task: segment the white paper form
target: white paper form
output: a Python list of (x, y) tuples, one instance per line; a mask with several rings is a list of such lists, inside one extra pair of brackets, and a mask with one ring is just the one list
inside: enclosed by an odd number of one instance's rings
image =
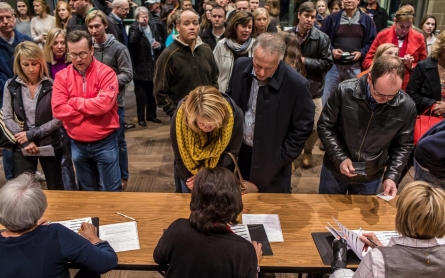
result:
[(91, 217), (85, 217), (87, 218), (82, 218), (70, 220), (65, 221), (53, 222), (54, 223), (58, 223), (77, 233), (81, 227), (81, 223), (84, 222), (88, 223), (92, 223), (92, 221)]
[(252, 241), (251, 238), (250, 233), (246, 224), (238, 224), (236, 225), (230, 226), (231, 229), (233, 233), (237, 235), (242, 237), (250, 242)]
[(99, 229), (99, 237), (100, 239), (108, 241), (113, 248), (115, 252), (120, 252), (132, 250), (136, 250), (140, 249), (139, 239), (138, 234), (137, 226), (137, 222), (133, 221), (131, 222), (126, 222), (122, 223), (105, 225), (101, 225)]
[(282, 231), (278, 214), (242, 214), (242, 223), (246, 225), (253, 224), (263, 224), (265, 229), (266, 234), (268, 238), (269, 242), (284, 242)]
[(54, 149), (51, 145), (48, 145), (44, 146), (38, 147), (40, 152), (38, 153), (40, 154), (32, 154), (28, 152), (24, 149), (22, 149), (22, 154), (25, 156), (55, 156)]
[(359, 234), (366, 233), (370, 233), (370, 232), (374, 233), (380, 242), (385, 246), (387, 246), (388, 245), (391, 238), (400, 236), (397, 232), (393, 231), (373, 231), (357, 230), (353, 230), (353, 232), (355, 232)]

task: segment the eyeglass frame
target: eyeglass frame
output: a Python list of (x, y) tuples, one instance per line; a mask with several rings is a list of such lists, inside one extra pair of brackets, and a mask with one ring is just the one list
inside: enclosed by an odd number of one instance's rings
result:
[(375, 96), (383, 99), (386, 98), (387, 101), (394, 99), (399, 93), (399, 90), (396, 94), (392, 95), (387, 95), (379, 93), (375, 88), (374, 82), (372, 85)]
[[(74, 60), (78, 58), (79, 56), (81, 59), (85, 59), (88, 55), (89, 51), (83, 51), (79, 53), (67, 53), (67, 54), (70, 58)], [(74, 57), (72, 56), (73, 54), (74, 56)], [(82, 57), (83, 56), (85, 57)]]

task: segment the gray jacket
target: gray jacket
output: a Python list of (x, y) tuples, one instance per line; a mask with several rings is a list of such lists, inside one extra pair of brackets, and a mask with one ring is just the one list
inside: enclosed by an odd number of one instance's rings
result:
[(130, 55), (128, 50), (126, 46), (121, 43), (111, 34), (107, 34), (107, 38), (105, 42), (100, 45), (94, 42), (94, 57), (99, 61), (112, 68), (116, 73), (119, 85), (119, 93), (117, 97), (117, 102), (119, 107), (123, 107), (124, 103), (125, 85), (131, 82), (133, 77), (132, 65)]

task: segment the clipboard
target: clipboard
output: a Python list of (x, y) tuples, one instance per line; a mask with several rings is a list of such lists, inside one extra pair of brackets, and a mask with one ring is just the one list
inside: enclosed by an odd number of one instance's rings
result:
[[(327, 232), (313, 232), (311, 234), (324, 265), (331, 265), (334, 259), (332, 247), (332, 243), (334, 238), (331, 233)], [(347, 252), (347, 264), (360, 264), (361, 260), (357, 256), (350, 248)]]

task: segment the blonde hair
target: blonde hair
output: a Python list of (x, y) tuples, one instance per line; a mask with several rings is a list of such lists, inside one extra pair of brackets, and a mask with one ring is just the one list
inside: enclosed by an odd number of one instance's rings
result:
[(436, 237), (440, 238), (445, 236), (445, 191), (441, 188), (436, 188), (428, 183), (421, 181), (413, 181), (406, 185), (399, 198), (396, 205), (397, 213), (396, 211), (395, 227), (397, 232), (404, 236), (419, 239), (428, 239)]
[[(261, 15), (266, 15), (267, 19), (267, 23), (265, 32), (267, 32), (267, 28), (269, 27), (270, 21), (270, 17), (269, 12), (264, 8), (260, 7), (256, 9), (255, 9), (252, 14), (253, 14), (253, 21), (255, 22), (256, 18)], [(259, 35), (255, 23), (252, 25), (254, 25), (253, 37), (257, 37)]]
[(326, 0), (316, 0), (315, 2), (315, 6), (317, 6), (317, 3), (320, 2), (324, 2), (326, 9), (324, 16), (326, 18), (329, 14), (330, 16), (330, 10), (329, 12), (328, 4)]
[(98, 10), (94, 10), (89, 13), (85, 19), (85, 22), (87, 26), (94, 18), (98, 17), (100, 18), (102, 23), (107, 26), (108, 25), (108, 21), (105, 14), (102, 11)]
[(404, 6), (403, 6), (397, 10), (395, 16), (394, 20), (395, 22), (406, 21), (414, 22), (414, 10), (412, 6), (408, 5)]
[(372, 64), (374, 64), (374, 63), (378, 58), (382, 56), (385, 51), (391, 48), (398, 48), (397, 46), (391, 43), (383, 43), (385, 44), (381, 44), (377, 49), (374, 55)]
[(36, 61), (40, 64), (39, 81), (43, 79), (43, 77), (49, 77), (47, 66), (44, 56), (43, 51), (38, 45), (29, 41), (25, 41), (20, 43), (16, 46), (15, 51), (13, 67), (14, 75), (15, 73), (18, 77), (26, 82), (30, 82), (29, 81), (26, 75), (23, 71), (21, 65), (21, 58), (23, 58)]
[(279, 16), (280, 12), (280, 1), (278, 0), (266, 0), (265, 3), (265, 5), (268, 5), (270, 9), (269, 10), (269, 15), (272, 16), (276, 17)]
[[(45, 60), (53, 65), (56, 63), (54, 59), (54, 54), (52, 48), (53, 45), (56, 39), (59, 35), (62, 35), (65, 40), (66, 35), (66, 31), (60, 28), (53, 28), (47, 35), (46, 43), (43, 50), (44, 54)], [(67, 63), (70, 61), (69, 57), (66, 52), (65, 55), (65, 63)]]
[[(62, 1), (58, 1), (56, 7), (54, 14), (56, 22), (56, 26), (57, 28), (66, 29), (66, 25), (68, 21), (71, 17), (72, 15), (71, 6), (66, 2)], [(65, 22), (61, 19), (58, 13), (59, 12), (59, 8), (63, 5), (65, 5), (65, 7), (67, 10), (69, 14)]]
[(201, 117), (216, 125), (216, 128), (220, 128), (226, 126), (229, 120), (230, 114), (227, 106), (227, 102), (218, 89), (212, 86), (200, 86), (191, 91), (190, 93), (186, 98), (182, 106), (183, 112), (183, 119), (187, 126), (189, 126), (194, 132), (202, 132), (197, 123), (197, 117)]
[(34, 0), (33, 2), (33, 6), (36, 2), (37, 3), (42, 6), (43, 10), (43, 13), (40, 15), (38, 16), (41, 18), (46, 18), (50, 13), (50, 9), (45, 0)]
[(437, 35), (436, 40), (433, 44), (432, 47), (430, 57), (436, 60), (439, 60), (440, 57), (443, 52), (444, 50), (445, 52), (445, 31), (444, 31)]

